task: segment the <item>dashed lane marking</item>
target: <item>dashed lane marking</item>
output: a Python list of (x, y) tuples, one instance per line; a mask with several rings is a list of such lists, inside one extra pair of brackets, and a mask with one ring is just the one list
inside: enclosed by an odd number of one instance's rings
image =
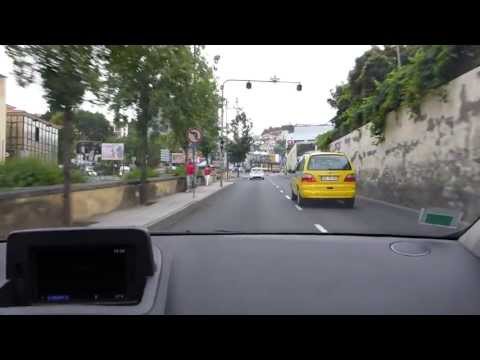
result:
[(279, 191), (282, 193), (284, 193), (284, 191), (282, 190)]
[(302, 211), (302, 208), (300, 206), (296, 205), (294, 206), (298, 209), (296, 210)]
[(284, 196), (289, 200), (291, 200), (290, 196), (286, 195)]
[(328, 232), (322, 225), (318, 224), (314, 224), (314, 225), (317, 229), (319, 231), (323, 233), (327, 233)]

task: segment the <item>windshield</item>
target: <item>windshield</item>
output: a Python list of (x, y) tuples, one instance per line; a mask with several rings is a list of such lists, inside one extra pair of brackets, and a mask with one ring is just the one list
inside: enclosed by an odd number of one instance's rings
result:
[(469, 227), (480, 215), (480, 76), (480, 46), (454, 45), (223, 46), (214, 45), (0, 45), (0, 241), (12, 231), (34, 228), (81, 226), (131, 226), (148, 228), (152, 233), (230, 233), (260, 233), (373, 234), (444, 237)]

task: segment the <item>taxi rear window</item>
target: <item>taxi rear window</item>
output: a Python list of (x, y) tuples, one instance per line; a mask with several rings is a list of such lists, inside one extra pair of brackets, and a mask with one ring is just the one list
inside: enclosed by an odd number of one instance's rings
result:
[(348, 160), (345, 156), (339, 155), (314, 155), (310, 157), (308, 165), (308, 170), (351, 170), (350, 164)]

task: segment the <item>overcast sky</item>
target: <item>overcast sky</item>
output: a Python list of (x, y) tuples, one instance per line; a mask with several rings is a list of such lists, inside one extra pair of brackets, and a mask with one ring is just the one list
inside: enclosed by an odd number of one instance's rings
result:
[[(230, 120), (235, 112), (233, 108), (237, 99), (239, 105), (253, 122), (255, 133), (260, 133), (265, 127), (289, 124), (318, 124), (327, 123), (336, 113), (326, 102), (330, 90), (347, 79), (348, 72), (352, 69), (355, 59), (371, 47), (368, 45), (329, 45), (307, 46), (293, 45), (289, 46), (233, 45), (208, 45), (205, 50), (206, 59), (212, 64), (214, 55), (221, 55), (216, 74), (220, 82), (230, 78), (268, 80), (274, 75), (285, 81), (300, 81), (304, 89), (298, 93), (294, 84), (253, 83), (252, 89), (247, 90), (244, 83), (228, 83), (225, 87), (225, 97), (230, 101), (227, 115)], [(26, 88), (19, 87), (13, 77), (11, 60), (6, 56), (4, 46), (0, 46), (0, 74), (7, 76), (7, 104), (32, 113), (44, 113), (48, 107), (43, 97), (43, 91), (39, 85), (33, 84)], [(92, 111), (100, 111), (106, 113), (105, 109), (85, 103), (81, 108)]]

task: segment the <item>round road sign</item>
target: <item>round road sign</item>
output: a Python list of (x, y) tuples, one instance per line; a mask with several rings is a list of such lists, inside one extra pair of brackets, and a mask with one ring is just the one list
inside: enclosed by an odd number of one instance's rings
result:
[(198, 143), (201, 141), (202, 137), (202, 135), (201, 130), (200, 130), (196, 128), (191, 128), (187, 130), (187, 137), (190, 143)]

